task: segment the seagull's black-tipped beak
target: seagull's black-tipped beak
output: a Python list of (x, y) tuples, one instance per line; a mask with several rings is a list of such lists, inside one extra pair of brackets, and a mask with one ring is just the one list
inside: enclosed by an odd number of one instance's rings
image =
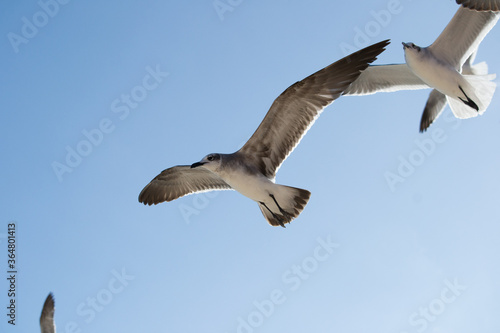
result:
[(193, 163), (191, 166), (191, 168), (195, 168), (200, 166), (206, 163), (204, 162), (196, 162), (197, 163)]
[(409, 47), (409, 45), (407, 43), (403, 42), (402, 41), (403, 49), (405, 49)]

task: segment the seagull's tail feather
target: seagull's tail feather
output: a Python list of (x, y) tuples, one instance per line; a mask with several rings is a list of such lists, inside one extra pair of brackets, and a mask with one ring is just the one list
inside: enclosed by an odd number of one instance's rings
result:
[(478, 115), (482, 115), (488, 107), (494, 94), (496, 87), (496, 83), (493, 81), (497, 75), (494, 74), (487, 75), (463, 75), (468, 87), (463, 88), (465, 94), (469, 97), (471, 101), (475, 103), (478, 109), (475, 109), (465, 104), (465, 101), (447, 96), (447, 99), (454, 114), (457, 118), (464, 119), (474, 117)]
[(311, 193), (306, 190), (277, 184), (272, 187), (275, 189), (272, 195), (274, 199), (271, 197), (264, 203), (259, 203), (259, 208), (270, 225), (275, 226), (285, 226), (285, 224), (289, 223), (300, 214), (306, 205), (310, 197)]
[(479, 97), (479, 105), (478, 103), (480, 114), (484, 113), (488, 107), (491, 101), (493, 96), (496, 89), (496, 84), (493, 80), (496, 78), (496, 74), (490, 74), (486, 75), (465, 75), (466, 79), (471, 83), (475, 90), (475, 94)]
[(487, 75), (488, 73), (488, 66), (486, 62), (484, 60), (483, 62), (476, 64), (472, 65), (470, 68), (471, 74), (478, 75)]

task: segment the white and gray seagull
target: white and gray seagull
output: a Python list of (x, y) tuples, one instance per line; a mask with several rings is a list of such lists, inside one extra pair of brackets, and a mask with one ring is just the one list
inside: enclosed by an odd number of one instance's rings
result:
[(55, 304), (53, 295), (50, 292), (44, 303), (41, 314), (40, 319), (40, 323), (41, 333), (55, 333), (55, 324), (54, 320)]
[(455, 15), (437, 39), (429, 47), (421, 47), (411, 43), (403, 43), (406, 63), (376, 66), (369, 66), (360, 76), (343, 94), (348, 95), (365, 95), (380, 92), (389, 92), (405, 90), (433, 88), (421, 120), (420, 131), (424, 132), (439, 115), (446, 104), (440, 94), (444, 95), (455, 117), (463, 119), (483, 114), (491, 102), (496, 86), (494, 74), (487, 75), (487, 67), (481, 65), (481, 69), (475, 71), (471, 64), (471, 58), (481, 42), (499, 19), (500, 13), (491, 11), (477, 11), (460, 6)]
[(150, 205), (173, 200), (192, 193), (214, 190), (235, 190), (257, 202), (266, 220), (273, 226), (284, 226), (299, 215), (309, 200), (310, 192), (306, 190), (277, 184), (273, 181), (281, 164), (293, 150), (325, 107), (339, 97), (342, 93), (379, 54), (384, 51), (390, 41), (386, 40), (360, 50), (324, 68), (289, 87), (275, 100), (258, 128), (242, 148), (231, 154), (223, 154), (215, 153), (205, 156), (202, 160), (191, 165), (179, 165), (163, 171), (144, 187), (139, 196), (139, 202)]

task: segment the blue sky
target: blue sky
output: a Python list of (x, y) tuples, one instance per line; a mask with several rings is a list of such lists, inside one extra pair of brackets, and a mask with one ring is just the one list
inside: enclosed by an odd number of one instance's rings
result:
[[(89, 2), (44, 0), (0, 3), (0, 46), (2, 50), (1, 101), (2, 209), (0, 213), (0, 252), (2, 276), (7, 276), (7, 224), (16, 224), (16, 327), (6, 323), (8, 281), (0, 282), (1, 332), (36, 332), (42, 304), (49, 291), (55, 293), (57, 332), (395, 332), (499, 332), (499, 191), (500, 100), (497, 93), (485, 115), (460, 122), (447, 110), (425, 134), (418, 134), (419, 121), (429, 90), (341, 98), (328, 107), (278, 172), (277, 183), (311, 190), (312, 196), (303, 213), (285, 229), (269, 227), (255, 203), (232, 190), (193, 195), (149, 208), (138, 203), (137, 195), (150, 180), (166, 167), (196, 162), (209, 152), (233, 152), (254, 132), (273, 101), (286, 87), (344, 56), (347, 48), (356, 49), (389, 38), (393, 41), (376, 63), (403, 63), (402, 40), (428, 46), (437, 37), (458, 8), (454, 1), (364, 0), (355, 5), (330, 1), (219, 1), (218, 13), (213, 1), (167, 2)], [(496, 26), (481, 44), (476, 62), (487, 61), (491, 73), (500, 73), (497, 42), (500, 34)], [(387, 174), (399, 175), (402, 181), (389, 184)]]

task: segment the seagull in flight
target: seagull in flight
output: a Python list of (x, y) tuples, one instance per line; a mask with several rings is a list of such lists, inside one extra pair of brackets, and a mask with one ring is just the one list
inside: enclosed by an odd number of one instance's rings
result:
[(41, 333), (55, 333), (55, 324), (54, 319), (55, 305), (54, 298), (52, 294), (53, 293), (49, 293), (44, 303), (42, 311), (40, 318), (40, 323)]
[(379, 92), (433, 88), (422, 117), (420, 127), (421, 132), (425, 131), (439, 115), (446, 104), (440, 94), (444, 95), (452, 111), (457, 118), (464, 119), (483, 114), (491, 102), (496, 86), (494, 74), (487, 75), (483, 70), (475, 71), (471, 64), (471, 58), (481, 42), (499, 19), (500, 13), (491, 11), (477, 11), (461, 6), (439, 37), (428, 47), (417, 46), (413, 43), (403, 43), (406, 63), (376, 66), (370, 66), (359, 77), (343, 94), (348, 95), (364, 95)]
[(212, 153), (205, 156), (201, 161), (188, 165), (175, 166), (163, 171), (144, 187), (139, 196), (139, 202), (150, 205), (173, 200), (192, 193), (215, 190), (235, 190), (258, 203), (259, 208), (270, 225), (284, 227), (300, 214), (310, 198), (310, 191), (283, 185), (275, 184), (275, 176), (282, 163), (297, 145), (323, 109), (339, 97), (342, 93), (379, 54), (384, 51), (390, 41), (386, 40), (360, 50), (324, 68), (287, 88), (273, 103), (257, 130), (239, 150), (231, 154)]

